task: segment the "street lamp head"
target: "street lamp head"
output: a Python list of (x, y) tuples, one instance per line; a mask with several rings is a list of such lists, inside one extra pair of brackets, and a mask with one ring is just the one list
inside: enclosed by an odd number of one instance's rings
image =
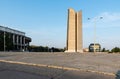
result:
[(90, 18), (87, 19), (90, 20)]
[(103, 19), (103, 17), (100, 17), (100, 19)]

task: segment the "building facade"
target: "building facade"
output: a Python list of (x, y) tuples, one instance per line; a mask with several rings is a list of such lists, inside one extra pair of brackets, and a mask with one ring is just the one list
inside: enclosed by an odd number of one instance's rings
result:
[(67, 39), (66, 52), (83, 52), (82, 43), (83, 43), (82, 40), (82, 11), (76, 12), (72, 9), (68, 9), (68, 15), (67, 30)]
[(96, 44), (92, 43), (89, 45), (89, 52), (95, 52), (93, 51), (98, 52), (102, 51), (101, 50), (101, 45), (97, 43)]
[(26, 36), (25, 37), (25, 32), (23, 32), (9, 28), (8, 27), (0, 26), (0, 51), (28, 51), (29, 43), (31, 42), (31, 38)]

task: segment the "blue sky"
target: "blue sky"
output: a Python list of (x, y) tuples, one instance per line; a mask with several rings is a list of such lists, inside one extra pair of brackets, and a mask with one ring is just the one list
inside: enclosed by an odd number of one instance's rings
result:
[[(119, 47), (120, 47), (120, 36), (119, 38), (120, 31), (119, 33), (120, 27), (120, 8), (119, 10), (120, 4), (120, 0), (0, 0), (0, 25), (8, 27), (19, 30), (27, 33), (25, 34), (33, 39), (32, 40), (31, 45), (40, 45), (44, 46), (57, 47), (62, 48), (66, 46), (66, 40), (67, 20), (67, 10), (68, 8), (72, 8), (76, 11), (82, 10), (83, 14), (83, 47), (86, 48), (88, 47), (90, 43), (94, 42), (94, 29), (95, 23), (94, 21), (96, 17), (96, 42), (100, 43), (103, 49), (103, 47), (110, 49), (116, 46)], [(102, 15), (103, 19), (99, 19)], [(91, 20), (87, 20), (87, 18), (91, 18)]]

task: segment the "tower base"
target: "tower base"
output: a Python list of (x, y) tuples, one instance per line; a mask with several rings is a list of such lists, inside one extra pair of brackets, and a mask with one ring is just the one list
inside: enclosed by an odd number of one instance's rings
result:
[(67, 50), (64, 52), (69, 53), (77, 53), (75, 52), (79, 53), (83, 53), (83, 50), (76, 50), (78, 51), (72, 50)]

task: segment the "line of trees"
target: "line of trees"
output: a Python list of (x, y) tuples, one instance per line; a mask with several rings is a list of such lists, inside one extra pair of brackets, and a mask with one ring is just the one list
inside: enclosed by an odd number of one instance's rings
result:
[(118, 53), (120, 53), (120, 48), (118, 47), (116, 47), (112, 49), (111, 52)]
[(29, 47), (29, 51), (32, 52), (64, 52), (64, 49), (63, 49), (52, 47), (51, 48), (46, 46), (45, 47), (43, 46), (36, 46), (32, 45), (30, 46)]
[(114, 48), (110, 50), (106, 50), (104, 47), (102, 50), (102, 52), (106, 52), (113, 53), (120, 53), (120, 48), (118, 47), (114, 47)]

